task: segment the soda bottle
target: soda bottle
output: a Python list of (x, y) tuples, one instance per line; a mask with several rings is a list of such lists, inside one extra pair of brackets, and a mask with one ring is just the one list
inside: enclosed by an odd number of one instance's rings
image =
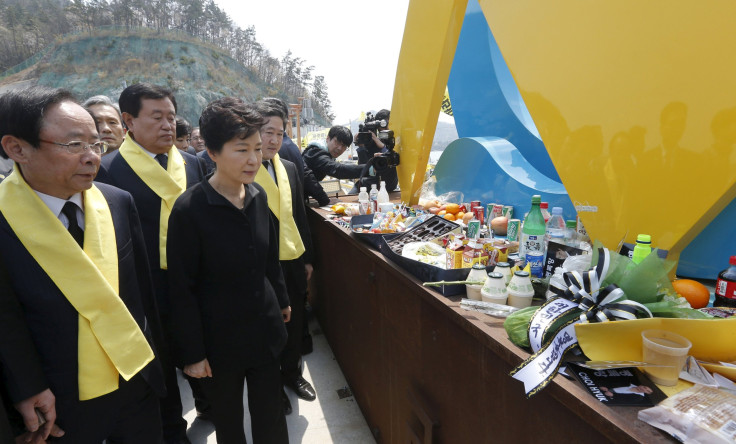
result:
[(371, 207), (372, 212), (374, 213), (378, 211), (377, 196), (378, 198), (378, 190), (376, 184), (371, 184), (371, 189), (369, 193), (369, 196)]
[(645, 257), (651, 253), (651, 236), (647, 234), (639, 234), (637, 237), (636, 244), (634, 247), (631, 258), (633, 263), (636, 264), (640, 263)]
[(576, 220), (566, 220), (566, 231), (565, 240), (566, 244), (577, 248), (576, 242), (577, 238), (576, 227), (577, 223)]
[(521, 235), (521, 241), (519, 246), (520, 252), (520, 257), (527, 261), (529, 253), (532, 253), (531, 257), (533, 262), (540, 262), (539, 273), (533, 272), (534, 276), (541, 277), (542, 265), (545, 250), (544, 245), (544, 238), (546, 230), (544, 219), (540, 209), (541, 199), (541, 195), (534, 195), (532, 198), (532, 206), (524, 222)]
[(726, 269), (719, 273), (716, 285), (715, 294), (714, 306), (725, 307), (736, 307), (736, 256), (731, 256), (729, 262), (730, 266)]
[(566, 228), (566, 224), (562, 215), (562, 207), (553, 207), (551, 216), (546, 225), (545, 244), (548, 244), (550, 240), (561, 244), (565, 244)]
[(551, 215), (548, 210), (549, 206), (548, 202), (541, 202), (540, 207), (542, 215), (543, 215), (545, 224), (550, 220)]

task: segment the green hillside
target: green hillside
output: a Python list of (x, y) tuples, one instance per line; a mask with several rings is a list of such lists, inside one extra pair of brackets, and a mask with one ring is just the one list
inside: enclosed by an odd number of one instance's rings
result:
[[(200, 112), (207, 103), (222, 96), (236, 96), (250, 102), (269, 96), (281, 97), (290, 103), (296, 103), (296, 97), (290, 97), (261, 80), (250, 68), (246, 68), (214, 45), (205, 44), (181, 33), (140, 29), (133, 34), (125, 31), (99, 30), (65, 37), (50, 49), (38, 62), (18, 73), (0, 79), (0, 88), (16, 82), (33, 83), (53, 87), (61, 87), (71, 90), (81, 101), (93, 95), (104, 94), (116, 101), (125, 86), (139, 82), (149, 82), (164, 85), (172, 89), (175, 93), (178, 104), (178, 112), (196, 127)], [(315, 115), (318, 124), (330, 126), (325, 119)]]

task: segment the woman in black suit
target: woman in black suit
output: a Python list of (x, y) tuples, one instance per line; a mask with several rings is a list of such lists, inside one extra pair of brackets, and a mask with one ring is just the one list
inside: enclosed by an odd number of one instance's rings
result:
[(288, 443), (287, 427), (280, 396), (281, 390), (279, 355), (287, 337), (284, 323), (289, 321), (291, 310), (278, 258), (278, 239), (271, 221), (265, 191), (253, 181), (261, 163), (261, 141), (258, 129), (264, 121), (257, 111), (238, 98), (223, 98), (208, 104), (200, 118), (200, 127), (209, 155), (218, 165), (213, 175), (189, 189), (176, 201), (169, 220), (167, 247), (175, 353), (186, 375), (200, 379), (202, 387), (212, 404), (212, 418), (215, 425), (218, 443), (246, 443), (243, 422), (243, 398), (244, 378), (248, 385), (248, 396), (254, 442)]

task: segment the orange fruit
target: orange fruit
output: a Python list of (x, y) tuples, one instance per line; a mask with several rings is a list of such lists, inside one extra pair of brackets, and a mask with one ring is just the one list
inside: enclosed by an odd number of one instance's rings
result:
[(710, 297), (710, 293), (707, 287), (696, 281), (688, 279), (679, 279), (672, 283), (675, 291), (689, 302), (692, 308), (697, 309), (705, 307), (708, 305)]
[(455, 216), (456, 220), (460, 220), (463, 219), (465, 213), (461, 211), (459, 211)]
[(459, 204), (449, 203), (450, 204), (446, 204), (446, 209), (447, 213), (456, 214), (460, 211), (460, 206)]
[(454, 215), (450, 213), (446, 213), (443, 217), (448, 220), (453, 221), (456, 219)]
[(442, 217), (443, 217), (447, 214), (446, 210), (442, 210), (437, 213), (437, 215), (438, 215)]

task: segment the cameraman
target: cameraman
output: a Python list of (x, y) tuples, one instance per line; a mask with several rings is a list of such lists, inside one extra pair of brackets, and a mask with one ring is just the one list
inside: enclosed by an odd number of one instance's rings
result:
[(321, 141), (312, 141), (302, 154), (305, 163), (312, 171), (317, 180), (322, 181), (326, 175), (339, 179), (359, 179), (364, 169), (363, 165), (357, 165), (339, 162), (335, 159), (343, 154), (347, 147), (352, 143), (353, 139), (352, 133), (347, 127), (337, 125), (330, 128), (325, 143)]
[[(356, 150), (358, 154), (358, 164), (363, 165), (368, 164), (374, 157), (381, 157), (389, 153), (393, 147), (387, 147), (376, 134), (380, 131), (388, 130), (388, 124), (390, 116), (390, 111), (386, 109), (382, 109), (376, 113), (374, 120), (377, 122), (385, 121), (385, 125), (380, 125), (376, 131), (369, 131), (372, 138), (368, 141), (361, 141), (360, 135), (363, 133), (356, 134), (355, 138), (355, 142), (358, 147)], [(372, 184), (376, 184), (380, 190), (380, 180), (385, 181), (387, 191), (394, 191), (398, 184), (398, 178), (395, 166), (387, 167), (376, 167), (375, 159), (362, 181), (360, 185), (356, 183), (353, 189), (357, 194), (358, 186), (365, 186), (369, 188)]]

